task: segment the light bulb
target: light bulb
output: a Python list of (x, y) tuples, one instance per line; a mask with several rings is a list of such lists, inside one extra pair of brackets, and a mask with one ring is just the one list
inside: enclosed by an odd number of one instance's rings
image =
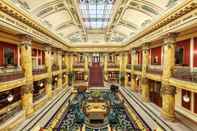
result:
[(59, 80), (57, 79), (59, 78), (55, 77), (55, 81)]
[(40, 87), (44, 87), (42, 86), (44, 85), (42, 81), (40, 84)]
[(188, 95), (184, 95), (183, 98), (184, 102), (188, 103), (190, 100), (189, 96)]
[(14, 98), (15, 97), (11, 94), (9, 94), (7, 98), (8, 102), (12, 102)]

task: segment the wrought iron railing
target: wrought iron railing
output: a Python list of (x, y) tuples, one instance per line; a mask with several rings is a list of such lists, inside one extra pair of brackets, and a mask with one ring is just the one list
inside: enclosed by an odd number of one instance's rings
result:
[(44, 66), (40, 66), (42, 67), (37, 67), (33, 68), (32, 73), (33, 71), (33, 75), (35, 75), (42, 74), (47, 72), (47, 68)]
[(14, 80), (19, 79), (24, 77), (24, 75), (23, 71), (19, 68), (1, 68), (0, 71), (0, 82), (5, 82)]
[(119, 68), (119, 65), (114, 63), (109, 63), (108, 66), (108, 68)]
[(134, 70), (138, 71), (142, 71), (142, 65), (138, 64), (140, 65), (134, 65)]
[(84, 63), (74, 63), (73, 68), (84, 68)]
[(126, 68), (129, 69), (131, 69), (131, 64), (127, 64)]
[(37, 101), (45, 96), (45, 94), (46, 94), (44, 89), (42, 89), (37, 93), (33, 94), (33, 102)]
[(162, 75), (163, 71), (163, 69), (161, 65), (158, 66), (154, 65), (148, 65), (147, 69), (147, 73), (155, 74)]
[(174, 67), (176, 68), (172, 70), (172, 77), (180, 80), (188, 81), (192, 82), (197, 83), (197, 72), (192, 72), (189, 67)]
[(12, 117), (13, 117), (19, 112), (22, 110), (21, 103), (19, 100), (18, 102), (16, 102), (12, 104), (7, 106), (0, 110), (0, 125), (4, 123), (9, 119)]

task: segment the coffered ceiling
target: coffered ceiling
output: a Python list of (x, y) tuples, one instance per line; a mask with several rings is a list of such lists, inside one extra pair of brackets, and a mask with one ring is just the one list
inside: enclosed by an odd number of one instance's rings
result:
[(59, 35), (65, 42), (71, 46), (83, 46), (87, 44), (92, 44), (96, 45), (103, 44), (108, 46), (112, 45), (116, 45), (120, 46), (128, 42), (130, 38), (131, 38), (141, 32), (152, 23), (174, 7), (185, 0), (9, 0), (14, 2), (16, 6), (28, 12), (32, 15), (45, 26), (55, 33)]

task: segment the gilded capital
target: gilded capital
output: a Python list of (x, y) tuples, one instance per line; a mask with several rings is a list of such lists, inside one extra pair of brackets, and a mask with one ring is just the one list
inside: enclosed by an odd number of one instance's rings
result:
[(164, 45), (174, 44), (176, 42), (176, 38), (178, 34), (176, 33), (170, 33), (166, 34), (164, 37), (163, 35), (163, 39)]
[(162, 94), (167, 95), (173, 95), (173, 97), (176, 93), (176, 87), (168, 85), (162, 85), (161, 92)]

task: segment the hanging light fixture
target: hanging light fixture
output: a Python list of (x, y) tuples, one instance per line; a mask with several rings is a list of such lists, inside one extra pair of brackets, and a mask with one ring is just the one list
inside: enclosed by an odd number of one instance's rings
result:
[(55, 81), (59, 80), (57, 79), (59, 78), (55, 77)]
[(14, 98), (15, 97), (11, 94), (9, 94), (7, 98), (8, 102), (12, 102)]
[(190, 97), (188, 95), (188, 91), (183, 97), (183, 101), (187, 103), (190, 101)]

